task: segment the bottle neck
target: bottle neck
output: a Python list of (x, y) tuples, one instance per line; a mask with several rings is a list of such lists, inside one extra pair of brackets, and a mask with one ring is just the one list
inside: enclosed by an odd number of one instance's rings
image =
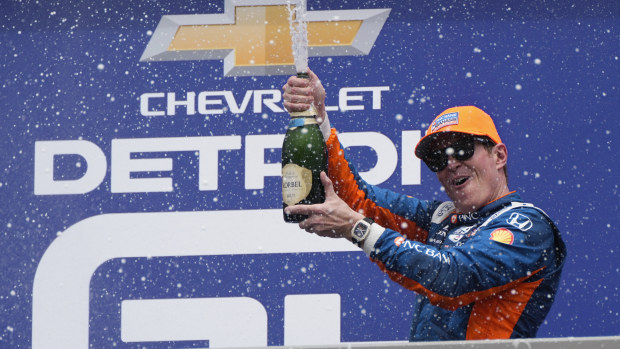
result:
[(312, 104), (311, 107), (308, 109), (304, 111), (298, 112), (289, 112), (291, 118), (314, 118), (317, 116), (317, 112), (314, 106)]
[[(297, 112), (289, 112), (291, 118), (315, 118), (319, 114), (313, 104), (312, 106), (311, 104), (310, 108), (305, 111)], [(297, 72), (297, 77), (300, 78), (308, 79), (309, 80), (310, 78), (307, 72)]]
[(319, 124), (318, 123), (314, 117), (295, 117), (297, 118), (292, 118), (289, 123), (289, 128), (301, 127), (304, 126), (308, 125)]

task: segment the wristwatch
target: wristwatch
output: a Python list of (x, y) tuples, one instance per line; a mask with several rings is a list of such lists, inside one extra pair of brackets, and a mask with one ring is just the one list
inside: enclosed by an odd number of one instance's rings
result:
[(370, 232), (370, 228), (374, 221), (370, 218), (366, 217), (356, 222), (352, 229), (352, 242), (357, 245), (361, 247), (361, 243), (366, 239)]

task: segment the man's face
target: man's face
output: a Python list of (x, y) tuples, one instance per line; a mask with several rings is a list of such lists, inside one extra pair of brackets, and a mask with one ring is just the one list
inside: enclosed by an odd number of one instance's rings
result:
[[(448, 156), (448, 165), (442, 170), (437, 173), (437, 177), (445, 189), (447, 194), (454, 203), (458, 211), (462, 213), (474, 212), (494, 200), (508, 193), (507, 183), (501, 168), (506, 165), (506, 149), (503, 144), (495, 145), (490, 153), (483, 144), (476, 142), (474, 148), (474, 152), (470, 159), (458, 160), (453, 156)], [(454, 143), (454, 139), (445, 139), (434, 145), (440, 149), (448, 147)]]

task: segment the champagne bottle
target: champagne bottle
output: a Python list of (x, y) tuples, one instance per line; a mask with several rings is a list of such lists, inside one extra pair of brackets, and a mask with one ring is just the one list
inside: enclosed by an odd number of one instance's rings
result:
[[(317, 113), (313, 105), (308, 111), (290, 113), (291, 119), (284, 140), (282, 148), (282, 185), (283, 209), (290, 205), (323, 203), (325, 199), (324, 188), (320, 179), (321, 170), (327, 172), (327, 151), (324, 139), (316, 119)], [(285, 222), (295, 223), (303, 221), (307, 216), (298, 214), (290, 215), (283, 213)], [(307, 73), (297, 73), (298, 77), (308, 78)]]

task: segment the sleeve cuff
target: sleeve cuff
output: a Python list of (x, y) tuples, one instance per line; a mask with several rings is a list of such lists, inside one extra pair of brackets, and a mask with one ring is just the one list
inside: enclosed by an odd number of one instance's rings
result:
[(374, 251), (374, 247), (377, 241), (385, 231), (385, 228), (375, 223), (371, 225), (369, 234), (365, 240), (363, 245), (363, 249), (366, 254), (366, 255), (370, 257), (370, 254)]
[(323, 121), (322, 123), (319, 127), (323, 135), (325, 141), (327, 141), (331, 134), (331, 128), (327, 113), (328, 112), (325, 112), (325, 116)]

